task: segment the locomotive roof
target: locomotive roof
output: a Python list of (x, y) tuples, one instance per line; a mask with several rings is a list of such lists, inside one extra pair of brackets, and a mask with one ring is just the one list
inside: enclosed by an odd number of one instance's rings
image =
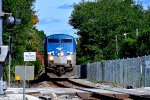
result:
[(52, 34), (54, 35), (49, 35), (46, 37), (51, 38), (75, 38), (73, 36), (66, 34)]

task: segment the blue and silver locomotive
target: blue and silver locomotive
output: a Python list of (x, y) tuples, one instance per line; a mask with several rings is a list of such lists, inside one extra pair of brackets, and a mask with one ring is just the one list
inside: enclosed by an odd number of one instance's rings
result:
[(55, 35), (50, 35), (46, 37), (45, 42), (45, 69), (46, 73), (52, 73), (57, 76), (60, 77), (63, 75), (67, 75), (65, 74), (72, 72), (74, 69), (76, 65), (76, 42), (74, 37), (66, 34), (53, 34)]

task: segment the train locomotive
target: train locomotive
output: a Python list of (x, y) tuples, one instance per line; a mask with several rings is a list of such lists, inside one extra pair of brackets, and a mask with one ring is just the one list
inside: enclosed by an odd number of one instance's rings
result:
[(64, 76), (69, 77), (69, 76), (67, 76), (69, 72), (70, 77), (73, 73), (74, 69), (76, 65), (76, 42), (74, 37), (70, 35), (64, 34), (52, 34), (54, 35), (50, 35), (46, 37), (45, 42), (45, 72), (46, 74), (51, 73), (50, 75), (54, 74), (53, 75), (53, 76), (60, 77)]

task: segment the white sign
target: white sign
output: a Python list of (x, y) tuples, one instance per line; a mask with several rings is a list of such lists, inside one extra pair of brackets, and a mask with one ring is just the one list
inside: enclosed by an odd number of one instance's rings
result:
[(8, 53), (9, 47), (4, 45), (1, 45), (0, 48), (0, 63), (4, 63), (4, 62), (6, 59)]
[(24, 61), (36, 61), (36, 52), (24, 52)]

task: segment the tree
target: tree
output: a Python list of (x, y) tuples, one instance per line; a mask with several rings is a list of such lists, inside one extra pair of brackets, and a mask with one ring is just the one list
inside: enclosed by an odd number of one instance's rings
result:
[(137, 48), (136, 44), (137, 44), (135, 39), (127, 38), (122, 41), (122, 45), (120, 46), (122, 46), (120, 50), (120, 57), (126, 58), (128, 57), (132, 58), (130, 57), (136, 57), (137, 55), (136, 54)]
[(150, 53), (150, 44), (149, 46), (150, 42), (150, 28), (148, 28), (144, 30), (143, 31), (138, 37), (137, 40), (137, 55), (140, 56), (149, 55)]
[[(44, 32), (33, 29), (33, 27), (39, 20), (38, 21), (38, 16), (34, 14), (36, 13), (33, 8), (35, 0), (3, 0), (3, 11), (6, 12), (14, 14), (12, 15), (14, 16), (21, 19), (22, 21), (23, 22), (19, 25), (16, 25), (12, 28), (8, 28), (5, 23), (5, 16), (4, 19), (4, 35), (3, 33), (4, 43), (6, 45), (8, 45), (8, 38), (11, 33), (13, 38), (12, 45), (13, 43), (12, 53), (12, 57), (11, 74), (12, 74), (11, 76), (14, 76), (14, 70), (16, 65), (25, 65), (25, 63), (23, 60), (23, 53), (26, 52), (36, 51), (36, 49), (40, 51), (39, 52), (43, 52), (44, 50), (43, 42), (44, 40), (45, 35)], [(35, 65), (37, 66), (37, 64), (38, 62), (39, 61), (35, 62), (27, 62), (26, 61), (27, 65)], [(41, 66), (41, 64), (38, 64), (39, 67), (40, 66), (41, 68), (35, 67), (36, 72), (42, 68)], [(5, 67), (6, 69), (7, 71), (7, 67)], [(5, 72), (6, 74), (7, 76), (7, 72)], [(14, 77), (12, 77), (13, 80)], [(43, 45), (43, 49), (42, 47)], [(42, 53), (38, 53), (40, 54)]]
[[(119, 55), (117, 57), (116, 54), (116, 44), (115, 37), (117, 34), (118, 40), (119, 50), (119, 54), (120, 54), (124, 52), (124, 51), (121, 50), (124, 45), (124, 38), (123, 33), (127, 33), (131, 36), (133, 41), (128, 41), (130, 45), (130, 42), (136, 41), (135, 29), (136, 31), (137, 27), (141, 32), (144, 26), (144, 12), (143, 7), (139, 4), (141, 3), (136, 3), (132, 0), (96, 0), (91, 2), (82, 0), (79, 4), (74, 4), (74, 9), (72, 13), (69, 21), (70, 25), (72, 25), (75, 30), (76, 28), (79, 32), (75, 33), (81, 37), (81, 44), (88, 48), (89, 52), (85, 54), (82, 54), (82, 56), (89, 56), (89, 61), (94, 61), (106, 59), (114, 59), (119, 58)], [(130, 53), (130, 56), (135, 56), (135, 54)], [(124, 55), (120, 55), (120, 58), (124, 57), (122, 56)]]

